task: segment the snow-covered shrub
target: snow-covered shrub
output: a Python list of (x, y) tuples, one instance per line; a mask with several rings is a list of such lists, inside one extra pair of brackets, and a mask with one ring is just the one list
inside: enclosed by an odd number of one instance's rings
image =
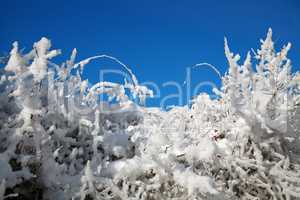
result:
[(295, 74), (291, 74), (291, 62), (286, 56), (292, 44), (285, 45), (280, 52), (276, 53), (272, 39), (272, 30), (269, 29), (266, 39), (261, 41), (261, 49), (254, 53), (256, 69), (253, 70), (250, 52), (241, 66), (238, 63), (240, 56), (230, 52), (226, 38), (225, 41), (225, 54), (228, 60), (229, 66), (229, 73), (223, 79), (223, 86), (222, 91), (216, 91), (221, 97), (221, 101), (227, 104), (228, 112), (228, 118), (232, 120), (233, 127), (229, 132), (235, 136), (229, 140), (229, 134), (224, 135), (231, 145), (234, 144), (229, 155), (224, 155), (222, 164), (217, 175), (221, 172), (223, 177), (227, 173), (226, 188), (229, 188), (236, 196), (246, 199), (291, 199), (300, 198), (300, 174), (299, 157), (300, 149), (299, 132), (300, 128), (299, 117), (299, 89), (297, 89), (299, 75)]
[[(300, 199), (300, 96), (300, 75), (291, 73), (291, 61), (286, 57), (291, 45), (285, 46), (280, 52), (276, 53), (272, 39), (272, 31), (269, 30), (266, 39), (262, 41), (261, 48), (254, 53), (254, 60), (249, 52), (242, 66), (238, 62), (241, 56), (232, 54), (225, 39), (225, 52), (229, 65), (229, 72), (222, 79), (223, 85), (221, 89), (214, 89), (219, 98), (211, 99), (208, 94), (201, 94), (194, 99), (191, 106), (175, 107), (169, 111), (163, 111), (157, 108), (142, 107), (128, 96), (128, 92), (142, 104), (152, 92), (140, 84), (130, 69), (116, 58), (105, 55), (95, 56), (75, 63), (77, 52), (75, 48), (69, 60), (58, 66), (50, 60), (61, 53), (59, 50), (51, 50), (51, 42), (44, 37), (33, 45), (33, 50), (25, 54), (19, 51), (18, 42), (14, 43), (5, 67), (1, 72), (0, 91), (0, 199), (87, 199), (252, 199)], [(99, 58), (111, 59), (119, 64), (129, 73), (131, 80), (126, 80), (124, 84), (108, 82), (100, 82), (91, 86), (87, 80), (82, 80), (82, 72), (88, 63)], [(98, 101), (101, 94), (107, 94), (110, 102)]]

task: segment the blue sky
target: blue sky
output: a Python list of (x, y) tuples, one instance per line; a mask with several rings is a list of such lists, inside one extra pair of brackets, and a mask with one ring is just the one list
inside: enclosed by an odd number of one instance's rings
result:
[[(13, 41), (20, 41), (20, 46), (29, 51), (32, 46), (33, 42), (38, 40), (43, 36), (48, 37), (53, 42), (53, 47), (62, 49), (63, 54), (56, 62), (62, 61), (68, 57), (74, 47), (78, 49), (78, 59), (98, 54), (107, 54), (115, 56), (132, 68), (140, 82), (153, 81), (161, 87), (161, 97), (177, 91), (175, 87), (162, 87), (163, 82), (174, 81), (183, 84), (186, 77), (186, 68), (198, 63), (207, 62), (216, 66), (224, 74), (227, 69), (227, 63), (224, 55), (223, 44), (224, 35), (228, 38), (230, 46), (233, 52), (240, 53), (244, 60), (246, 52), (252, 48), (257, 49), (259, 45), (259, 39), (265, 37), (268, 27), (272, 27), (277, 48), (288, 42), (292, 42), (293, 46), (289, 57), (293, 60), (294, 70), (300, 70), (300, 1), (295, 0), (249, 1), (218, 1), (214, 0), (206, 1), (183, 1), (175, 0), (171, 1), (155, 0), (150, 1), (136, 0), (126, 1), (122, 0), (68, 1), (57, 0), (45, 1), (24, 1), (10, 0), (1, 2), (0, 11), (1, 15), (0, 22), (0, 52), (8, 52)], [(90, 64), (83, 75), (93, 82), (98, 81), (98, 69), (120, 69), (116, 64), (106, 61), (97, 61)], [(192, 70), (192, 86), (203, 81), (212, 81), (219, 85), (218, 77), (210, 69)], [(162, 97), (148, 101), (148, 105), (158, 105)], [(169, 99), (169, 104), (179, 104), (177, 99)], [(112, 77), (112, 81), (118, 78)]]

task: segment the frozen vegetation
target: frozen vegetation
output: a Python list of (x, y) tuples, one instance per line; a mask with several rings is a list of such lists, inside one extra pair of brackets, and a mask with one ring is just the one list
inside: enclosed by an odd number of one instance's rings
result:
[[(232, 53), (225, 38), (225, 55), (228, 61), (229, 70), (222, 78), (222, 87), (213, 89), (218, 98), (212, 98), (207, 94), (201, 94), (194, 99), (191, 106), (175, 107), (169, 111), (163, 111), (157, 108), (149, 108), (141, 106), (147, 97), (151, 97), (152, 92), (140, 84), (130, 69), (115, 58), (103, 55), (93, 57), (77, 62), (75, 48), (69, 60), (59, 66), (50, 60), (61, 53), (59, 50), (51, 50), (51, 42), (44, 38), (34, 44), (32, 51), (25, 53), (21, 51), (17, 42), (13, 43), (9, 58), (1, 72), (0, 89), (0, 199), (96, 200), (101, 199), (125, 200), (130, 199), (160, 200), (164, 199), (201, 200), (214, 199), (285, 200), (300, 199), (300, 74), (291, 72), (291, 61), (286, 56), (292, 44), (287, 44), (279, 52), (275, 51), (271, 29), (266, 38), (262, 40), (260, 49), (247, 54), (245, 61), (240, 62), (240, 56)], [(92, 86), (81, 75), (84, 68), (91, 60), (104, 57), (111, 59), (118, 63), (130, 74), (131, 78), (122, 84), (109, 82), (100, 82)], [(111, 102), (102, 102), (97, 99), (102, 94), (106, 94)], [(129, 94), (136, 99), (129, 98)]]

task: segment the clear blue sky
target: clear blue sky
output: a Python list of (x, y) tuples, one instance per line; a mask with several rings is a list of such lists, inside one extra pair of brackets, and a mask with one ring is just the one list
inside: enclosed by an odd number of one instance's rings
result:
[[(54, 47), (62, 49), (63, 55), (58, 61), (66, 59), (74, 47), (78, 48), (79, 59), (98, 54), (107, 54), (115, 56), (131, 67), (141, 82), (148, 81), (155, 81), (162, 89), (162, 95), (176, 92), (175, 87), (162, 87), (163, 82), (172, 80), (180, 83), (184, 83), (186, 67), (202, 62), (208, 62), (214, 65), (224, 74), (227, 69), (227, 63), (223, 52), (223, 40), (224, 36), (228, 37), (232, 51), (239, 52), (244, 60), (246, 52), (252, 48), (257, 49), (259, 45), (259, 39), (265, 36), (268, 27), (272, 27), (277, 48), (290, 41), (293, 45), (290, 55), (294, 66), (294, 70), (300, 70), (300, 1), (294, 0), (280, 0), (264, 1), (260, 0), (242, 1), (224, 1), (218, 0), (202, 1), (198, 0), (192, 1), (172, 0), (168, 1), (158, 0), (145, 1), (141, 0), (133, 0), (129, 1), (119, 0), (72, 1), (54, 0), (48, 1), (9, 0), (1, 2), (0, 11), (0, 52), (8, 52), (12, 42), (16, 40), (20, 42), (20, 46), (27, 50), (31, 48), (33, 42), (44, 36), (51, 39)], [(97, 71), (100, 67), (118, 69), (115, 64), (105, 61), (100, 61), (91, 63), (84, 75), (92, 82), (96, 82), (98, 78)], [(212, 80), (219, 83), (216, 75), (209, 70), (193, 70), (192, 77), (193, 86), (198, 82)], [(158, 105), (159, 99), (149, 101), (149, 105)], [(177, 100), (170, 100), (169, 104), (178, 104)]]

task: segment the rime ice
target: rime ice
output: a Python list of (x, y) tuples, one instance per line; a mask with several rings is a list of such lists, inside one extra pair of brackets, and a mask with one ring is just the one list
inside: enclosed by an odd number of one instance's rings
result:
[[(5, 73), (1, 74), (0, 91), (0, 199), (19, 196), (37, 200), (42, 194), (44, 199), (70, 200), (75, 199), (140, 199), (252, 199), (300, 199), (300, 193), (300, 90), (299, 73), (291, 74), (291, 61), (286, 56), (292, 45), (286, 45), (277, 53), (275, 49), (270, 29), (257, 52), (247, 54), (245, 61), (240, 64), (240, 56), (232, 53), (225, 38), (225, 53), (229, 66), (228, 74), (222, 77), (222, 88), (213, 90), (219, 98), (212, 99), (206, 94), (201, 94), (194, 99), (191, 107), (175, 107), (169, 111), (144, 107), (135, 102), (143, 103), (146, 98), (153, 95), (151, 90), (139, 84), (131, 69), (112, 56), (99, 55), (76, 62), (77, 49), (73, 50), (70, 59), (60, 65), (52, 63), (51, 59), (60, 54), (60, 50), (51, 50), (51, 41), (44, 37), (33, 45), (33, 50), (25, 54), (21, 53), (17, 42), (13, 43), (9, 59), (5, 67)], [(100, 82), (90, 86), (88, 80), (82, 80), (81, 74), (85, 67), (95, 59), (110, 59), (118, 64), (130, 74), (131, 81), (127, 80), (123, 83)], [(108, 95), (108, 102), (99, 101), (98, 96), (102, 94)], [(129, 99), (129, 92), (136, 99)]]

